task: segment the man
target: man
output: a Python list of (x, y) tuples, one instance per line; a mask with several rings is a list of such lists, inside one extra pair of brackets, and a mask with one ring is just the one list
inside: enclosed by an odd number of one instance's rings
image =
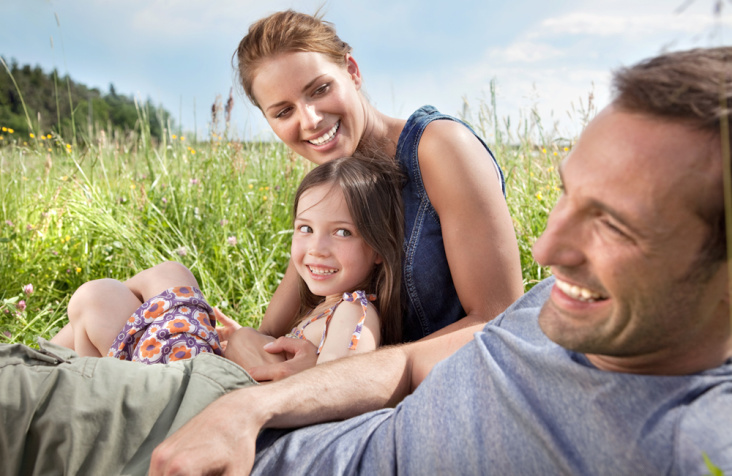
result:
[[(150, 474), (197, 474), (201, 468), (244, 474), (253, 463), (256, 474), (706, 474), (705, 458), (732, 474), (732, 344), (724, 226), (722, 141), (729, 139), (729, 108), (732, 104), (732, 47), (676, 53), (657, 58), (615, 74), (615, 100), (590, 123), (560, 169), (564, 190), (533, 253), (539, 264), (550, 266), (555, 277), (540, 284), (482, 330), (481, 326), (423, 342), (386, 349), (304, 372), (274, 384), (240, 390), (222, 397), (154, 452)], [(404, 399), (398, 406), (341, 422), (313, 426), (290, 432), (264, 431), (254, 449), (259, 429), (293, 427), (352, 417), (364, 412), (393, 405)], [(459, 352), (436, 365), (460, 346)]]
[[(732, 105), (732, 47), (664, 55), (616, 74), (614, 102), (593, 120), (560, 167), (564, 192), (534, 250), (537, 262), (550, 267), (556, 276), (538, 285), (485, 327), (480, 326), (325, 364), (269, 385), (249, 386), (218, 398), (202, 412), (197, 411), (216, 396), (248, 382), (235, 365), (214, 356), (201, 356), (186, 363), (142, 368), (123, 362), (67, 358), (15, 347), (11, 357), (0, 357), (0, 472), (4, 474), (67, 470), (68, 472), (136, 474), (144, 471), (150, 447), (187, 422), (153, 452), (150, 474), (707, 474), (706, 460), (732, 475), (732, 328), (726, 262), (721, 145), (728, 139), (730, 107)], [(58, 395), (78, 389), (72, 417), (62, 413)], [(110, 399), (108, 388), (119, 388), (114, 401), (95, 405), (80, 417), (76, 406)], [(26, 372), (21, 351), (48, 364)], [(43, 371), (42, 384), (27, 384)], [(323, 421), (346, 420), (283, 431)], [(206, 395), (187, 390), (208, 389)]]

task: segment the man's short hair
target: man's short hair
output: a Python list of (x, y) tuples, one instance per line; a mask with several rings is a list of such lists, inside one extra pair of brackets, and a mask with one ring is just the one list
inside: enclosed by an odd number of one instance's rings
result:
[[(630, 112), (636, 112), (684, 124), (694, 129), (707, 132), (720, 147), (723, 134), (728, 138), (732, 137), (730, 114), (732, 107), (732, 47), (720, 47), (667, 53), (615, 71), (613, 81), (613, 104)], [(724, 206), (723, 202), (712, 211), (704, 210), (701, 214), (710, 226), (710, 232), (703, 246), (695, 267), (699, 276), (711, 276), (721, 262), (726, 259), (727, 254)]]

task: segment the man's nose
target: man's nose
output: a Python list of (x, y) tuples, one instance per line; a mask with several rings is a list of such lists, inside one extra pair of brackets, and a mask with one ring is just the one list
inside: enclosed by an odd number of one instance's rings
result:
[(532, 250), (534, 258), (541, 266), (556, 266), (571, 267), (580, 265), (584, 260), (584, 254), (582, 246), (583, 223), (581, 219), (575, 215), (563, 196), (550, 214), (545, 230), (535, 243)]

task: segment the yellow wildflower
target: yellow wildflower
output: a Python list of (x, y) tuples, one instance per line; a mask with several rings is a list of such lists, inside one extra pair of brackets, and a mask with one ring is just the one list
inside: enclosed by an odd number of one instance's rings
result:
[(542, 153), (546, 153), (547, 152), (546, 148), (542, 148)]
[(555, 156), (559, 155), (558, 154), (557, 151), (554, 151), (553, 154)]
[(81, 272), (83, 270), (79, 267), (76, 267), (75, 270), (77, 274)]
[(253, 187), (253, 184), (250, 184), (248, 185), (249, 189), (253, 189), (254, 185)]
[(66, 176), (62, 176), (61, 179), (62, 181), (66, 181), (68, 177)]
[(196, 154), (196, 151), (193, 149), (191, 149), (191, 154), (194, 155)]
[(262, 199), (263, 200), (265, 201), (269, 198), (267, 196), (263, 196)]
[(135, 184), (131, 184), (130, 187), (130, 189), (134, 190), (136, 187), (136, 185)]
[(1, 130), (4, 132), (7, 132), (8, 129), (4, 126), (3, 126)]
[(35, 137), (34, 133), (31, 133), (29, 134), (30, 138), (35, 138)]
[(49, 133), (50, 134), (47, 134), (46, 138), (49, 139), (53, 138), (51, 137), (53, 136)]
[(15, 131), (11, 128), (8, 128), (7, 131), (8, 133), (13, 134), (14, 132)]
[(539, 192), (536, 195), (536, 197), (540, 202), (543, 198), (541, 192)]
[(71, 144), (68, 144), (67, 142), (66, 147), (67, 149), (71, 149), (72, 148)]
[(171, 136), (174, 141), (177, 137), (177, 136), (178, 135), (174, 134)]
[(569, 148), (568, 147), (564, 147), (563, 149), (565, 152), (569, 150)]
[(180, 139), (181, 141), (185, 141), (185, 137), (183, 136), (181, 136)]

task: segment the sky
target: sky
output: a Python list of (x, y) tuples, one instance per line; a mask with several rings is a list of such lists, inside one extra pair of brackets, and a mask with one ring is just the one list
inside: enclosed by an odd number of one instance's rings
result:
[[(241, 139), (267, 139), (273, 137), (259, 111), (250, 105), (236, 82), (231, 61), (232, 54), (251, 23), (272, 12), (290, 8), (310, 14), (321, 8), (325, 19), (334, 24), (340, 37), (351, 45), (364, 79), (363, 89), (374, 106), (387, 115), (405, 118), (422, 105), (431, 104), (447, 114), (469, 113), (474, 122), (481, 106), (490, 106), (494, 97), (495, 115), (504, 129), (517, 130), (533, 117), (540, 117), (542, 128), (559, 136), (574, 137), (580, 130), (590, 100), (597, 110), (608, 103), (611, 71), (665, 51), (732, 44), (732, 0), (306, 0), (0, 0), (0, 57), (70, 75), (71, 79), (107, 93), (112, 83), (118, 93), (151, 101), (167, 109), (183, 130), (205, 137), (209, 132), (211, 106), (219, 95), (224, 103), (233, 87), (234, 107), (231, 120), (234, 133)], [(723, 8), (715, 14), (718, 2)]]

